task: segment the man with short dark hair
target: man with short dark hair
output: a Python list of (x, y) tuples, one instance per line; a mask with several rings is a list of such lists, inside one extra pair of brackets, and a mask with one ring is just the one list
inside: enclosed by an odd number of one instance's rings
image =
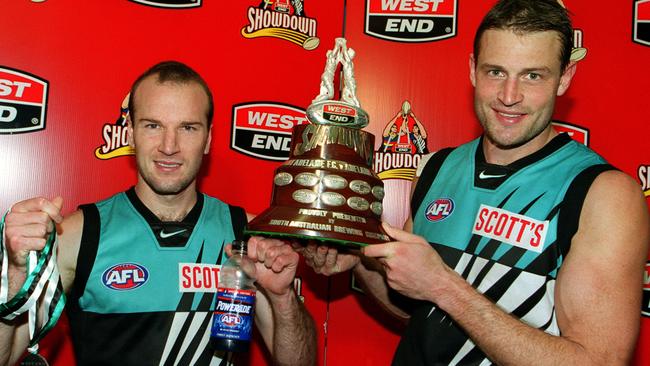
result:
[[(27, 276), (28, 252), (43, 250), (48, 232), (58, 230), (58, 263), (63, 289), (70, 295), (67, 306), (76, 360), (79, 365), (197, 365), (232, 364), (232, 354), (214, 351), (209, 344), (212, 314), (216, 300), (214, 289), (182, 290), (187, 273), (200, 269), (206, 282), (213, 271), (202, 271), (204, 265), (216, 266), (224, 261), (231, 241), (240, 235), (247, 218), (244, 211), (197, 191), (196, 178), (204, 155), (209, 152), (211, 138), (212, 96), (204, 80), (192, 69), (178, 62), (165, 62), (154, 66), (134, 83), (131, 92), (128, 132), (130, 145), (135, 149), (138, 176), (135, 187), (94, 204), (86, 205), (64, 218), (61, 214), (62, 199), (34, 198), (15, 204), (7, 215), (5, 223), (9, 299), (18, 293)], [(293, 282), (299, 255), (283, 242), (252, 237), (248, 242), (248, 255), (256, 264), (257, 301), (255, 315), (257, 327), (275, 362), (282, 365), (311, 365), (315, 363), (315, 333), (313, 321), (293, 291)], [(27, 312), (11, 320), (0, 321), (0, 364), (13, 364), (24, 351), (29, 340)]]
[[(566, 10), (554, 0), (501, 0), (488, 12), (476, 35), (474, 51), (469, 60), (476, 116), (485, 131), (480, 138), (455, 148), (439, 150), (426, 162), (412, 193), (412, 217), (406, 222), (404, 231), (385, 225), (386, 232), (396, 241), (362, 248), (363, 257), (337, 253), (336, 249), (310, 244), (303, 252), (309, 265), (327, 275), (351, 268), (367, 289), (385, 308), (410, 320), (393, 359), (393, 365), (625, 365), (631, 361), (639, 329), (642, 276), (650, 234), (647, 205), (636, 181), (609, 165), (593, 151), (554, 130), (551, 123), (556, 97), (565, 94), (576, 71), (576, 62), (569, 62), (573, 30)], [(392, 290), (417, 302), (405, 301)]]

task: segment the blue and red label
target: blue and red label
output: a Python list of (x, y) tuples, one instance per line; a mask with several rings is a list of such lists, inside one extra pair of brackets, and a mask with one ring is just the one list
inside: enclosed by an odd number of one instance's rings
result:
[(247, 341), (251, 339), (253, 325), (254, 307), (256, 292), (253, 290), (239, 290), (223, 288), (219, 288), (217, 294), (218, 299), (216, 308), (213, 314), (213, 322), (211, 332), (211, 337), (216, 338)]
[(149, 277), (148, 271), (145, 267), (135, 263), (123, 263), (112, 266), (103, 272), (102, 277), (102, 283), (107, 287), (114, 290), (131, 290), (139, 287), (145, 284)]
[(455, 204), (453, 200), (449, 198), (438, 198), (429, 204), (426, 209), (424, 214), (427, 220), (434, 222), (443, 220), (450, 216), (453, 212)]

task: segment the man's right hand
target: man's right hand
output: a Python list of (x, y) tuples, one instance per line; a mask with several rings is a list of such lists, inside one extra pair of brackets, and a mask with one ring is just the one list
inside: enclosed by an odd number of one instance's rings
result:
[(16, 203), (12, 207), (6, 216), (5, 221), (5, 245), (8, 255), (9, 265), (14, 267), (23, 268), (26, 266), (26, 262), (29, 251), (34, 250), (38, 251), (43, 249), (48, 237), (52, 231), (56, 230), (55, 223), (59, 224), (64, 220), (61, 212), (63, 201), (62, 197), (57, 197), (51, 200), (41, 197), (36, 197)]
[(305, 257), (305, 261), (307, 265), (313, 268), (316, 273), (322, 274), (328, 276), (349, 270), (355, 267), (360, 261), (359, 255), (339, 252), (336, 248), (321, 244), (316, 243), (312, 241), (305, 246), (296, 247), (298, 244), (294, 245), (294, 249), (299, 252)]

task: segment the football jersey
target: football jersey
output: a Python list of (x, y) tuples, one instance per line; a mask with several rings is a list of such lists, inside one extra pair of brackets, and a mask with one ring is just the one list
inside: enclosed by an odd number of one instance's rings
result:
[(235, 238), (235, 229), (245, 224), (245, 213), (214, 198), (199, 193), (194, 207), (182, 222), (162, 222), (142, 203), (132, 189), (94, 204), (82, 206), (84, 225), (75, 278), (68, 307), (74, 349), (78, 365), (226, 365), (229, 355), (215, 355), (209, 344), (212, 311), (215, 305), (218, 265), (225, 260), (224, 246)]
[[(565, 134), (560, 134), (538, 151), (506, 166), (486, 163), (480, 138), (454, 149), (446, 149), (434, 154), (427, 164), (414, 191), (412, 205), (414, 233), (424, 237), (440, 255), (445, 263), (504, 311), (517, 317), (527, 324), (553, 335), (560, 335), (554, 305), (554, 287), (558, 271), (570, 248), (571, 238), (576, 231), (583, 201), (589, 186), (600, 172), (613, 168), (589, 148), (574, 141)], [(492, 363), (458, 325), (443, 311), (430, 302), (418, 302), (393, 360), (394, 365), (488, 365)]]

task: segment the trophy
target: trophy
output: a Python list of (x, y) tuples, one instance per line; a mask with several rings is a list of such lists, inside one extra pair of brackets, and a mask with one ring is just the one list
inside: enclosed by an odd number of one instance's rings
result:
[[(347, 48), (345, 38), (336, 38), (334, 49), (328, 51), (325, 69), (321, 78), (320, 93), (307, 109), (308, 124), (299, 125), (293, 128), (290, 156), (288, 161), (275, 170), (271, 206), (249, 223), (244, 233), (252, 235), (318, 240), (348, 246), (361, 246), (386, 242), (390, 240), (381, 226), (382, 202), (384, 195), (383, 183), (372, 169), (374, 138), (373, 134), (360, 130), (369, 123), (368, 115), (360, 106), (357, 98), (352, 59), (355, 51)], [(334, 75), (340, 62), (343, 66), (341, 100), (334, 100)]]

